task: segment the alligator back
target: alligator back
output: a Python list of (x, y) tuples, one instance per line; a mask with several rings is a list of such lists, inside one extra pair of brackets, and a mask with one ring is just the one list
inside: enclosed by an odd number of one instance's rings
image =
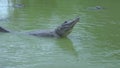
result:
[[(55, 29), (51, 31), (49, 30), (45, 31), (47, 30), (38, 30), (27, 32), (26, 32), (23, 34), (31, 35), (39, 37), (67, 37), (68, 34), (70, 34), (73, 28), (77, 22), (79, 22), (80, 17), (79, 19), (79, 17), (75, 19), (70, 21), (66, 21)], [(9, 33), (11, 32), (12, 34), (12, 32), (1, 27), (0, 28), (0, 32)]]

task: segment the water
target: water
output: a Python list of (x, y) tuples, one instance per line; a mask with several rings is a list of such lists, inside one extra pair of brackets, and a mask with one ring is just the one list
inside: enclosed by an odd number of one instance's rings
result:
[[(120, 37), (120, 28), (119, 30), (120, 25), (119, 14), (120, 10), (119, 7), (119, 3), (120, 1), (104, 0), (106, 1), (100, 0), (90, 0), (92, 1), (86, 0), (73, 0), (75, 1), (69, 0), (63, 0), (65, 1), (59, 0), (53, 0), (49, 1), (41, 0), (0, 0), (0, 26), (1, 26), (12, 31), (21, 32), (37, 29), (53, 29), (55, 28), (66, 20), (74, 19), (76, 17), (80, 16), (81, 20), (80, 21), (75, 27), (70, 35), (66, 38), (59, 39), (53, 38), (41, 38), (43, 37), (38, 38), (33, 36), (28, 36), (19, 34), (15, 34), (9, 33), (11, 34), (0, 33), (0, 68), (67, 68), (65, 67), (74, 68), (119, 68), (120, 64), (120, 41), (119, 43)], [(99, 6), (101, 8), (95, 8)]]

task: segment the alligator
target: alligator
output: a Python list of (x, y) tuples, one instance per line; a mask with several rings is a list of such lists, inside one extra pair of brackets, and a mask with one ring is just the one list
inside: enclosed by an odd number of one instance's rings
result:
[[(51, 31), (47, 30), (48, 31), (43, 30), (39, 30), (35, 31), (24, 32), (24, 34), (35, 36), (40, 37), (59, 37), (57, 38), (67, 37), (67, 35), (69, 35), (72, 31), (73, 28), (78, 21), (79, 23), (80, 18), (78, 17), (75, 19), (70, 21), (66, 21), (55, 29)], [(11, 31), (7, 30), (4, 28), (0, 27), (0, 32), (9, 33), (13, 33)]]

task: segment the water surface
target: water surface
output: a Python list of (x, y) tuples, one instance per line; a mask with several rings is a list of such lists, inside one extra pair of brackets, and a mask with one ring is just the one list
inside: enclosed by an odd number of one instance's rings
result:
[[(31, 30), (40, 29), (55, 29), (55, 28), (66, 20), (70, 20), (80, 16), (80, 21), (75, 27), (72, 33), (67, 37), (69, 38), (62, 38), (62, 39), (37, 37), (11, 33), (9, 34), (4, 33), (0, 33), (0, 68), (67, 68), (65, 67), (74, 68), (119, 68), (120, 64), (120, 41), (119, 43), (120, 37), (120, 31), (119, 27), (120, 27), (119, 11), (120, 13), (119, 4), (120, 1), (116, 0), (117, 1), (108, 0), (102, 1), (104, 0), (73, 0), (75, 1), (69, 0), (53, 0), (49, 1), (41, 0), (0, 0), (0, 26), (1, 26), (12, 31), (18, 32), (22, 32)], [(96, 6), (100, 6), (100, 9), (96, 8)]]

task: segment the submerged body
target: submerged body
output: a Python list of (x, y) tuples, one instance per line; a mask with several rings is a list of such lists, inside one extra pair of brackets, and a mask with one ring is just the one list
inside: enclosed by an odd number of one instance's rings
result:
[(60, 36), (56, 34), (54, 30), (37, 30), (33, 31), (23, 33), (25, 34), (32, 35), (34, 36), (41, 37), (58, 37)]
[(10, 33), (9, 32), (9, 31), (1, 27), (0, 28), (0, 32)]
[[(66, 21), (61, 25), (59, 26), (55, 29), (51, 31), (52, 30), (48, 31), (50, 30), (39, 30), (27, 32), (23, 33), (26, 34), (31, 35), (39, 37), (65, 37), (70, 33), (71, 33), (72, 30), (76, 23), (80, 21), (78, 20), (81, 18), (77, 18), (71, 21)], [(0, 32), (9, 33), (11, 33), (11, 31), (9, 31), (1, 27), (0, 28)]]

